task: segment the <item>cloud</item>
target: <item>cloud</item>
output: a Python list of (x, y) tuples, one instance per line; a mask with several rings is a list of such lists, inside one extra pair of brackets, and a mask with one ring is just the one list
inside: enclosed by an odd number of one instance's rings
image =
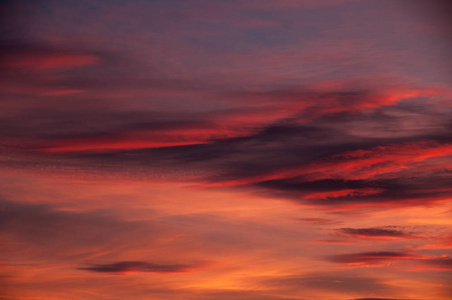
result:
[(190, 270), (192, 266), (181, 264), (160, 264), (138, 261), (123, 261), (119, 262), (105, 264), (93, 264), (92, 266), (79, 268), (77, 269), (83, 270), (102, 273), (123, 273), (136, 272), (159, 273), (175, 273), (186, 272)]
[(314, 240), (309, 242), (309, 243), (316, 244), (336, 245), (344, 245), (357, 244), (356, 242), (344, 240), (337, 240), (329, 239), (326, 239), (322, 240)]
[(254, 185), (268, 190), (269, 195), (289, 198), (296, 202), (302, 202), (319, 207), (321, 206), (333, 208), (350, 208), (363, 206), (414, 205), (421, 205), (428, 202), (444, 201), (449, 197), (450, 193), (447, 182), (450, 181), (450, 171), (421, 174), (416, 177), (406, 177), (402, 176), (391, 179), (379, 180), (362, 180), (326, 179), (310, 181), (299, 177), (265, 181)]
[[(353, 299), (350, 300), (408, 300), (410, 299), (390, 298), (355, 298)], [(415, 299), (411, 299), (409, 300), (413, 300)]]
[(339, 233), (349, 236), (363, 238), (406, 238), (412, 236), (400, 230), (386, 228), (384, 227), (380, 227), (378, 228), (343, 228), (339, 229)]
[(88, 53), (81, 51), (68, 50), (56, 48), (41, 46), (21, 44), (7, 44), (3, 40), (3, 46), (0, 52), (0, 67), (4, 68), (13, 69), (24, 71), (58, 71), (75, 68), (98, 64), (100, 59), (98, 55), (94, 53)]
[(293, 118), (299, 124), (305, 124), (315, 120), (344, 114), (354, 116), (378, 109), (382, 109), (393, 106), (404, 100), (418, 97), (445, 93), (438, 89), (431, 89), (411, 87), (388, 87), (378, 90), (340, 86), (330, 90), (324, 87), (321, 89), (307, 86), (302, 88), (298, 87), (275, 90), (268, 90), (261, 92), (246, 92), (233, 94), (226, 98), (229, 103), (241, 103), (245, 102), (246, 106), (263, 111), (271, 112), (280, 119), (287, 118)]
[[(297, 166), (287, 170), (267, 175), (267, 179), (287, 178), (299, 176), (311, 181), (330, 179), (358, 180), (385, 179), (389, 179), (402, 176), (410, 171), (415, 172), (419, 172), (424, 170), (432, 172), (436, 169), (442, 170), (448, 168), (447, 160), (452, 154), (452, 145), (445, 143), (440, 143), (433, 141), (423, 141), (414, 143), (396, 144), (385, 146), (379, 146), (368, 150), (364, 149), (355, 150), (336, 154), (309, 163), (309, 164)], [(428, 160), (442, 157), (446, 158), (446, 165), (438, 166), (428, 164)], [(368, 191), (373, 193), (378, 191)]]
[[(407, 16), (413, 5), (399, 11), (387, 7), (391, 1), (309, 0), (153, 1), (7, 1), (7, 9), (0, 9), (1, 34), (9, 33), (0, 46), (0, 161), (6, 192), (19, 201), (47, 201), (55, 206), (1, 201), (0, 221), (8, 243), (0, 245), (10, 260), (74, 267), (39, 270), (14, 267), (16, 293), (22, 297), (156, 299), (259, 299), (385, 297), (437, 293), (435, 270), (450, 271), (450, 257), (438, 254), (448, 241), (427, 239), (424, 248), (411, 245), (404, 227), (376, 227), (385, 224), (419, 223), (420, 208), (403, 208), (397, 221), (399, 206), (418, 205), (432, 213), (428, 220), (446, 223), (445, 215), (437, 217), (452, 196), (451, 128), (450, 83), (444, 75), (448, 65), (437, 34), (447, 26), (432, 26)], [(345, 266), (389, 265), (404, 261), (410, 269), (433, 270), (421, 279), (421, 274), (391, 267), (407, 276), (371, 269), (349, 269)], [(211, 256), (219, 263), (209, 271), (172, 277), (161, 274), (188, 271), (199, 266), (184, 263)], [(387, 251), (368, 252), (371, 242), (327, 234), (336, 230), (349, 237), (388, 239)], [(66, 211), (58, 204), (83, 200), (80, 208), (107, 206), (118, 211)], [(246, 276), (275, 276), (272, 287), (246, 285), (239, 281)], [(329, 273), (286, 276), (295, 270), (324, 270)], [(338, 253), (324, 262), (315, 262), (315, 257)], [(409, 246), (438, 256), (405, 251)], [(331, 215), (344, 220), (339, 224), (327, 219)], [(108, 276), (136, 272), (141, 276)], [(198, 190), (181, 190), (183, 185), (190, 185)], [(374, 207), (390, 208), (388, 215)], [(157, 208), (156, 216), (144, 207)], [(300, 224), (296, 215), (307, 217)], [(31, 191), (42, 192), (35, 199)]]
[(444, 255), (444, 256), (432, 258), (427, 258), (420, 261), (421, 263), (421, 268), (426, 269), (431, 269), (448, 271), (452, 271), (452, 257)]
[[(166, 177), (179, 180), (190, 173), (201, 175), (203, 183), (198, 187), (220, 186), (240, 186), (255, 189), (257, 193), (286, 198), (315, 205), (332, 207), (340, 205), (414, 205), (446, 199), (450, 194), (448, 187), (450, 146), (443, 135), (435, 139), (404, 142), (397, 138), (391, 140), (383, 139), (364, 139), (347, 135), (320, 121), (305, 125), (294, 124), (290, 121), (267, 125), (253, 132), (220, 126), (206, 119), (195, 120), (195, 115), (163, 114), (158, 112), (118, 111), (107, 109), (103, 111), (57, 111), (39, 116), (35, 112), (23, 119), (32, 121), (16, 122), (4, 121), (5, 142), (17, 140), (20, 136), (22, 149), (29, 149), (21, 161), (22, 165), (49, 167), (53, 164), (77, 165), (77, 169), (108, 169), (113, 172), (135, 174), (152, 174), (161, 173), (159, 169), (165, 170)], [(84, 122), (76, 121), (83, 116)], [(13, 155), (19, 157), (20, 151)], [(270, 159), (277, 156), (278, 160)], [(26, 159), (34, 160), (27, 163)]]
[(126, 131), (115, 136), (107, 136), (67, 139), (56, 139), (43, 144), (38, 147), (41, 151), (53, 153), (72, 152), (84, 152), (95, 151), (102, 152), (114, 150), (124, 150), (143, 149), (181, 146), (185, 145), (209, 143), (216, 137), (220, 136), (224, 138), (234, 134), (234, 132), (216, 130), (214, 125), (209, 128), (206, 126), (190, 129), (188, 124), (179, 128), (172, 128), (164, 129), (165, 125), (161, 123), (161, 128), (150, 130), (146, 130), (144, 125), (142, 129)]
[(325, 225), (337, 223), (338, 222), (331, 219), (323, 218), (300, 218), (297, 220), (299, 220), (306, 223), (316, 224)]
[[(272, 125), (268, 127), (256, 135), (248, 138), (249, 142), (253, 142), (253, 146), (263, 142), (272, 143), (271, 149), (257, 149), (281, 157), (280, 164), (267, 170), (255, 169), (257, 174), (237, 174), (237, 180), (220, 180), (216, 185), (221, 186), (248, 185), (272, 185), (276, 187), (277, 183), (292, 182), (292, 186), (304, 184), (314, 186), (314, 182), (343, 181), (343, 185), (337, 184), (337, 189), (330, 189), (321, 194), (313, 190), (312, 194), (303, 195), (303, 198), (311, 199), (340, 198), (366, 196), (378, 196), (386, 191), (383, 182), (400, 179), (425, 176), (426, 173), (447, 172), (452, 149), (449, 143), (423, 140), (409, 143), (396, 143), (387, 145), (373, 146), (373, 141), (379, 144), (378, 140), (361, 140), (330, 129), (322, 129), (311, 126)], [(259, 159), (259, 152), (253, 159)], [(351, 181), (356, 184), (344, 184)], [(379, 143), (387, 143), (384, 139)], [(261, 169), (266, 163), (261, 163)], [(335, 140), (340, 136), (342, 140)], [(237, 143), (247, 141), (243, 139)], [(304, 147), (303, 143), (310, 143)], [(250, 158), (249, 163), (254, 161)]]
[(385, 191), (383, 189), (366, 187), (368, 188), (358, 189), (346, 189), (335, 191), (308, 194), (307, 196), (304, 196), (304, 199), (331, 199), (345, 197), (352, 198), (350, 197), (364, 196), (380, 194), (381, 193)]
[(365, 252), (349, 254), (335, 255), (329, 257), (328, 260), (335, 263), (345, 264), (356, 267), (365, 266), (382, 266), (399, 261), (410, 261), (412, 269), (419, 269), (443, 271), (448, 271), (452, 270), (452, 257), (445, 255), (439, 256), (429, 255), (413, 252), (387, 251), (377, 251), (373, 252)]
[[(8, 158), (0, 162), (5, 167), (89, 172), (108, 173), (110, 177), (122, 174), (159, 177), (164, 175), (167, 180), (196, 180), (199, 187), (246, 187), (261, 195), (285, 198), (296, 202), (332, 208), (398, 204), (414, 205), (447, 199), (451, 192), (446, 186), (450, 176), (450, 117), (437, 109), (436, 97), (444, 96), (445, 90), (409, 85), (384, 85), (377, 89), (375, 85), (344, 80), (334, 84), (322, 82), (278, 87), (271, 86), (261, 88), (225, 85), (216, 79), (208, 80), (174, 78), (133, 60), (106, 52), (24, 44), (10, 47), (7, 55), (16, 55), (12, 49), (16, 46), (18, 55), (48, 55), (92, 55), (98, 57), (98, 62), (89, 65), (91, 69), (74, 67), (71, 60), (62, 60), (61, 69), (70, 68), (70, 72), (61, 72), (59, 76), (40, 76), (11, 67), (6, 68), (7, 87), (17, 87), (7, 92), (8, 110), (0, 111), (0, 136), (3, 141), (0, 151)], [(435, 105), (425, 106), (425, 99), (431, 99)], [(407, 130), (414, 124), (421, 124), (414, 130)], [(120, 105), (126, 98), (130, 106)], [(399, 126), (408, 119), (414, 122)]]
[(431, 243), (418, 247), (418, 249), (452, 249), (452, 238), (450, 237), (449, 236), (448, 240), (435, 243)]
[(329, 260), (336, 263), (353, 264), (373, 264), (387, 261), (398, 260), (410, 260), (417, 259), (419, 255), (405, 252), (387, 251), (376, 251), (374, 252), (365, 252), (350, 254), (338, 255), (330, 256)]

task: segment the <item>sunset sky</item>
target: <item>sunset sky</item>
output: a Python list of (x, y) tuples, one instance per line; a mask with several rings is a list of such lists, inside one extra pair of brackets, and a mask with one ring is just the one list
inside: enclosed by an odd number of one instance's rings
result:
[(435, 0), (13, 0), (0, 3), (0, 300), (172, 300), (447, 300), (452, 292), (452, 2)]

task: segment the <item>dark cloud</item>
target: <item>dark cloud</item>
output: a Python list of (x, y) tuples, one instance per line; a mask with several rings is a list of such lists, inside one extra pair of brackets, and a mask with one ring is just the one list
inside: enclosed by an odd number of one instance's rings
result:
[(340, 228), (339, 232), (350, 236), (365, 237), (396, 237), (401, 238), (410, 236), (410, 235), (402, 231), (394, 229), (382, 228)]
[[(313, 180), (302, 176), (293, 177), (289, 175), (276, 179), (265, 180), (266, 175), (298, 166), (300, 170), (309, 170), (309, 166), (318, 162), (322, 163), (334, 155), (351, 151), (369, 150), (379, 146), (394, 145), (394, 142), (406, 142), (408, 139), (364, 139), (351, 136), (332, 129), (313, 124), (309, 125), (280, 124), (268, 125), (255, 134), (244, 137), (206, 140), (204, 144), (186, 145), (149, 149), (110, 149), (95, 151), (82, 151), (70, 153), (37, 153), (28, 151), (24, 157), (20, 157), (20, 152), (9, 154), (17, 159), (10, 159), (1, 163), (15, 168), (34, 167), (55, 170), (52, 166), (59, 165), (65, 168), (101, 172), (108, 172), (109, 176), (124, 173), (134, 176), (154, 176), (161, 173), (165, 178), (180, 180), (197, 178), (207, 183), (217, 183), (220, 187), (223, 182), (236, 181), (232, 184), (251, 188), (261, 195), (285, 198), (298, 202), (305, 202), (315, 205), (334, 207), (339, 205), (356, 204), (369, 205), (391, 203), (411, 205), (444, 199), (451, 195), (448, 188), (452, 173), (441, 167), (445, 161), (431, 159), (428, 163), (436, 168), (423, 170), (420, 164), (410, 166), (411, 169), (394, 167), (394, 171), (386, 178), (351, 179), (347, 178), (329, 178)], [(181, 121), (177, 115), (166, 117), (156, 112), (118, 112), (106, 111), (98, 114), (90, 111), (83, 113), (84, 122), (79, 122), (79, 113), (63, 112), (59, 114), (55, 112), (55, 119), (44, 117), (40, 123), (37, 116), (28, 118), (37, 122), (36, 126), (31, 122), (6, 122), (4, 132), (9, 138), (4, 142), (20, 136), (37, 136), (48, 140), (57, 139), (61, 145), (74, 139), (98, 139), (100, 144), (105, 138), (112, 141), (126, 137), (131, 132), (166, 133), (170, 139), (172, 131), (180, 129), (183, 137), (183, 128), (204, 128), (208, 123), (186, 119)], [(371, 167), (376, 169), (392, 167), (389, 161)], [(331, 196), (327, 194), (350, 189), (350, 192)], [(248, 177), (265, 177), (249, 182)], [(319, 193), (326, 193), (325, 196), (316, 198)], [(363, 164), (363, 170), (372, 168)]]
[(354, 242), (347, 240), (340, 240), (328, 239), (324, 239), (322, 240), (315, 240), (310, 242), (310, 243), (315, 244), (320, 244), (341, 245), (356, 244), (356, 242)]
[(138, 261), (123, 261), (107, 264), (93, 264), (92, 266), (79, 268), (81, 270), (103, 273), (112, 273), (135, 272), (139, 272), (162, 273), (175, 273), (186, 272), (190, 270), (193, 266), (182, 264), (160, 264)]
[[(274, 124), (266, 127), (257, 133), (244, 137), (206, 140), (204, 144), (186, 145), (149, 149), (109, 149), (92, 152), (54, 153), (50, 154), (27, 152), (23, 160), (11, 159), (1, 163), (21, 168), (26, 166), (53, 169), (52, 165), (59, 165), (71, 168), (94, 171), (108, 170), (108, 174), (125, 173), (134, 176), (149, 176), (160, 173), (169, 179), (187, 179), (200, 178), (203, 182), (218, 183), (220, 187), (223, 182), (233, 180), (234, 184), (252, 188), (259, 194), (290, 199), (318, 205), (334, 207), (338, 205), (357, 204), (371, 205), (389, 203), (414, 204), (444, 199), (451, 195), (447, 188), (451, 179), (452, 173), (441, 167), (446, 161), (430, 159), (427, 163), (435, 167), (424, 171), (421, 164), (409, 166), (413, 170), (395, 167), (393, 173), (387, 178), (350, 179), (346, 178), (330, 178), (313, 180), (302, 176), (283, 176), (277, 179), (265, 180), (265, 175), (297, 166), (302, 170), (306, 170), (317, 161), (322, 163), (334, 155), (351, 151), (369, 150), (379, 146), (394, 145), (394, 142), (406, 142), (406, 139), (364, 139), (350, 136), (335, 130), (315, 125)], [(98, 139), (100, 144), (105, 138), (113, 141), (127, 136), (129, 132), (139, 132), (143, 130), (152, 133), (166, 133), (170, 139), (172, 131), (180, 129), (183, 137), (183, 128), (204, 128), (208, 123), (186, 119), (181, 121), (177, 115), (166, 117), (156, 112), (112, 112), (106, 111), (101, 113), (85, 112), (83, 122), (78, 122), (78, 112), (55, 114), (54, 122), (46, 117), (36, 126), (31, 122), (6, 122), (4, 134), (9, 136), (6, 142), (16, 136), (34, 136), (50, 140), (57, 139), (61, 145), (74, 139)], [(316, 198), (316, 194), (340, 191), (352, 190), (348, 193)], [(391, 162), (385, 162), (372, 168), (391, 168)], [(248, 178), (263, 175), (264, 179), (248, 182)], [(362, 171), (372, 167), (363, 164)], [(20, 158), (19, 151), (12, 156)]]
[(295, 177), (291, 178), (286, 178), (264, 181), (257, 184), (260, 186), (274, 190), (300, 192), (306, 193), (315, 192), (325, 192), (346, 189), (362, 189), (362, 188), (379, 186), (380, 185), (373, 184), (368, 181), (364, 180), (351, 180), (329, 179), (324, 179), (312, 181), (307, 181), (300, 177)]
[(444, 270), (451, 270), (452, 272), (452, 258), (450, 257), (440, 257), (436, 258), (432, 258), (424, 259), (421, 261), (426, 267), (430, 266), (431, 267)]
[[(445, 170), (423, 174), (416, 174), (416, 177), (409, 177), (405, 178), (403, 174), (397, 175), (390, 175), (395, 178), (376, 180), (371, 179), (366, 180), (326, 179), (309, 181), (299, 177), (279, 179), (260, 182), (256, 186), (267, 189), (272, 194), (298, 201), (302, 198), (308, 196), (304, 201), (314, 205), (337, 206), (351, 204), (361, 204), (365, 205), (380, 204), (405, 204), (409, 205), (438, 200), (445, 199), (450, 196), (450, 192), (447, 188), (452, 177), (452, 172)], [(385, 232), (388, 234), (398, 234), (395, 232)], [(375, 230), (373, 234), (378, 234)], [(335, 194), (336, 190), (340, 193)], [(343, 195), (340, 191), (344, 191)]]
[(448, 271), (452, 270), (452, 257), (445, 255), (439, 256), (423, 255), (422, 253), (393, 251), (377, 251), (373, 252), (365, 252), (330, 256), (328, 260), (335, 263), (364, 265), (368, 264), (370, 265), (390, 261), (401, 261), (405, 260), (413, 262), (412, 266), (416, 269), (420, 269), (444, 271)]
[(340, 223), (340, 221), (336, 221), (332, 219), (320, 218), (300, 218), (297, 220), (299, 220), (306, 223), (324, 225), (328, 225), (338, 223)]
[(364, 252), (351, 254), (335, 255), (330, 257), (329, 260), (336, 263), (368, 263), (372, 264), (373, 263), (377, 263), (390, 260), (402, 260), (407, 259), (412, 260), (418, 258), (418, 255), (413, 254), (405, 252), (387, 251), (377, 251), (373, 252)]
[[(270, 87), (257, 92), (234, 86), (225, 87), (213, 80), (201, 82), (168, 77), (149, 66), (108, 52), (79, 48), (7, 43), (2, 53), (5, 58), (2, 76), (9, 80), (7, 86), (21, 87), (6, 91), (10, 111), (0, 114), (0, 150), (9, 158), (1, 161), (2, 166), (13, 168), (34, 168), (40, 170), (82, 170), (88, 173), (98, 172), (110, 176), (119, 175), (164, 177), (171, 180), (198, 180), (203, 183), (221, 185), (228, 181), (234, 181), (230, 186), (240, 186), (252, 189), (259, 194), (329, 207), (350, 203), (367, 205), (401, 202), (408, 204), (428, 202), (447, 198), (451, 194), (446, 188), (451, 179), (451, 173), (438, 167), (443, 161), (429, 161), (437, 166), (426, 173), (421, 162), (405, 170), (405, 165), (396, 166), (388, 177), (357, 178), (350, 175), (345, 167), (343, 177), (336, 174), (343, 166), (324, 171), (323, 178), (288, 175), (268, 179), (266, 175), (296, 167), (307, 171), (317, 163), (354, 162), (355, 158), (332, 156), (351, 151), (370, 151), (372, 157), (382, 155), (375, 148), (427, 141), (447, 143), (450, 139), (450, 115), (425, 105), (425, 99), (432, 91), (415, 87), (405, 88), (391, 88), (378, 90), (358, 84), (322, 90), (302, 86), (277, 89)], [(62, 68), (60, 76), (35, 75), (18, 70), (27, 66), (34, 68)], [(372, 171), (390, 167), (394, 162), (389, 160), (377, 163), (363, 163), (359, 168)], [(391, 95), (403, 94), (406, 90), (414, 94), (409, 104)], [(237, 115), (249, 116), (243, 121), (236, 121)], [(83, 61), (84, 57), (95, 57), (95, 61)], [(254, 114), (264, 113), (264, 117), (254, 119)], [(124, 107), (121, 103), (126, 100), (132, 107)], [(249, 177), (263, 177), (251, 181)], [(57, 93), (67, 93), (64, 97)]]

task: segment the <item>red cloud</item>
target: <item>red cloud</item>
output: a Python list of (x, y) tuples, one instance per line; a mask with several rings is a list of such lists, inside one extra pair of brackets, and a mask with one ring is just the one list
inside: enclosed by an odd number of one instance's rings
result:
[(358, 90), (348, 89), (340, 86), (329, 87), (322, 83), (318, 83), (310, 87), (303, 89), (292, 89), (258, 92), (235, 94), (227, 98), (227, 101), (231, 103), (237, 103), (262, 112), (267, 111), (269, 115), (274, 115), (280, 118), (285, 117), (296, 117), (298, 123), (306, 123), (327, 115), (346, 112), (354, 114), (363, 111), (393, 105), (404, 99), (428, 95), (438, 94), (444, 92), (438, 89), (433, 89), (410, 87), (390, 87), (378, 92), (363, 90)]
[(452, 166), (447, 164), (436, 166), (423, 165), (423, 162), (431, 158), (443, 157), (452, 155), (452, 145), (433, 142), (425, 141), (423, 142), (402, 144), (386, 146), (381, 146), (368, 150), (358, 150), (335, 155), (326, 160), (312, 163), (303, 171), (297, 174), (295, 170), (291, 171), (298, 175), (305, 175), (309, 180), (330, 179), (345, 179), (349, 180), (370, 179), (380, 179), (393, 178), (402, 172), (415, 173), (420, 172), (431, 171), (434, 169), (446, 169)]
[(195, 126), (191, 128), (184, 127), (161, 129), (149, 132), (143, 131), (131, 132), (127, 132), (110, 137), (92, 137), (54, 140), (38, 147), (41, 151), (54, 153), (61, 152), (94, 151), (113, 150), (127, 150), (134, 149), (153, 148), (200, 144), (209, 143), (216, 139), (222, 139), (240, 136), (246, 134), (246, 131), (237, 131), (220, 128), (213, 124), (203, 126)]
[(347, 189), (327, 192), (313, 193), (303, 197), (305, 199), (332, 199), (340, 197), (347, 197), (345, 196), (351, 197), (362, 196), (373, 195), (378, 194), (383, 192), (385, 190), (378, 188), (363, 188), (361, 189)]
[(94, 138), (67, 139), (56, 141), (41, 146), (41, 151), (50, 153), (71, 152), (94, 151), (119, 150), (141, 149), (148, 148), (155, 148), (177, 146), (198, 144), (205, 143), (207, 139), (197, 138), (188, 139), (187, 137), (180, 137), (180, 139), (176, 139), (163, 135), (154, 135), (147, 138), (143, 138), (130, 136), (114, 137), (108, 138), (104, 137)]
[[(452, 165), (448, 156), (452, 155), (452, 145), (446, 143), (442, 143), (431, 141), (422, 141), (414, 143), (395, 144), (387, 146), (380, 146), (366, 150), (357, 150), (334, 155), (306, 164), (274, 172), (241, 179), (211, 184), (212, 185), (228, 186), (250, 184), (270, 180), (299, 177), (309, 181), (328, 179), (357, 180), (382, 179), (391, 179), (399, 177), (410, 177), (420, 173), (431, 172), (437, 170), (446, 170), (452, 168)], [(374, 188), (367, 188), (363, 189), (347, 189), (324, 193), (310, 194), (304, 197), (306, 199), (312, 199), (316, 197), (324, 199), (356, 194), (357, 195), (368, 195), (377, 194), (384, 191), (382, 189)], [(429, 164), (428, 159), (440, 159), (444, 157), (444, 162), (440, 164)]]
[(27, 53), (11, 55), (8, 60), (2, 63), (3, 66), (9, 68), (14, 68), (34, 70), (41, 70), (64, 69), (72, 68), (96, 64), (99, 60), (97, 56), (88, 54), (68, 53), (53, 53)]
[(452, 236), (448, 236), (448, 237), (443, 238), (443, 241), (434, 243), (430, 243), (422, 246), (417, 249), (452, 249)]

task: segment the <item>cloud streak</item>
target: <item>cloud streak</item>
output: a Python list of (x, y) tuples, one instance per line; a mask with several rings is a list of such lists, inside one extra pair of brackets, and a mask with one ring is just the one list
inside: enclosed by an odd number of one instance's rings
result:
[(14, 45), (8, 44), (3, 46), (0, 55), (0, 66), (11, 70), (43, 72), (54, 71), (59, 71), (99, 64), (99, 56), (94, 53), (86, 53), (83, 51), (67, 50), (48, 47), (29, 45)]
[(83, 270), (94, 272), (105, 273), (131, 273), (135, 272), (158, 273), (175, 273), (186, 272), (190, 270), (192, 266), (181, 264), (160, 264), (138, 261), (122, 261), (113, 263), (105, 264), (95, 264), (91, 266), (87, 267), (82, 267), (78, 269)]
[(341, 228), (339, 232), (347, 236), (363, 238), (408, 238), (412, 236), (400, 230), (385, 228)]
[(445, 255), (438, 257), (438, 256), (422, 254), (422, 253), (398, 251), (376, 251), (372, 252), (365, 252), (349, 254), (337, 255), (329, 257), (329, 261), (336, 263), (349, 265), (350, 266), (360, 267), (373, 266), (384, 266), (392, 263), (405, 261), (410, 262), (413, 269), (419, 269), (432, 270), (447, 271), (452, 269), (451, 260), (449, 256)]
[(417, 255), (405, 252), (389, 251), (377, 251), (373, 252), (366, 252), (350, 254), (338, 255), (330, 257), (331, 262), (350, 264), (370, 264), (394, 260), (412, 260), (417, 258)]

